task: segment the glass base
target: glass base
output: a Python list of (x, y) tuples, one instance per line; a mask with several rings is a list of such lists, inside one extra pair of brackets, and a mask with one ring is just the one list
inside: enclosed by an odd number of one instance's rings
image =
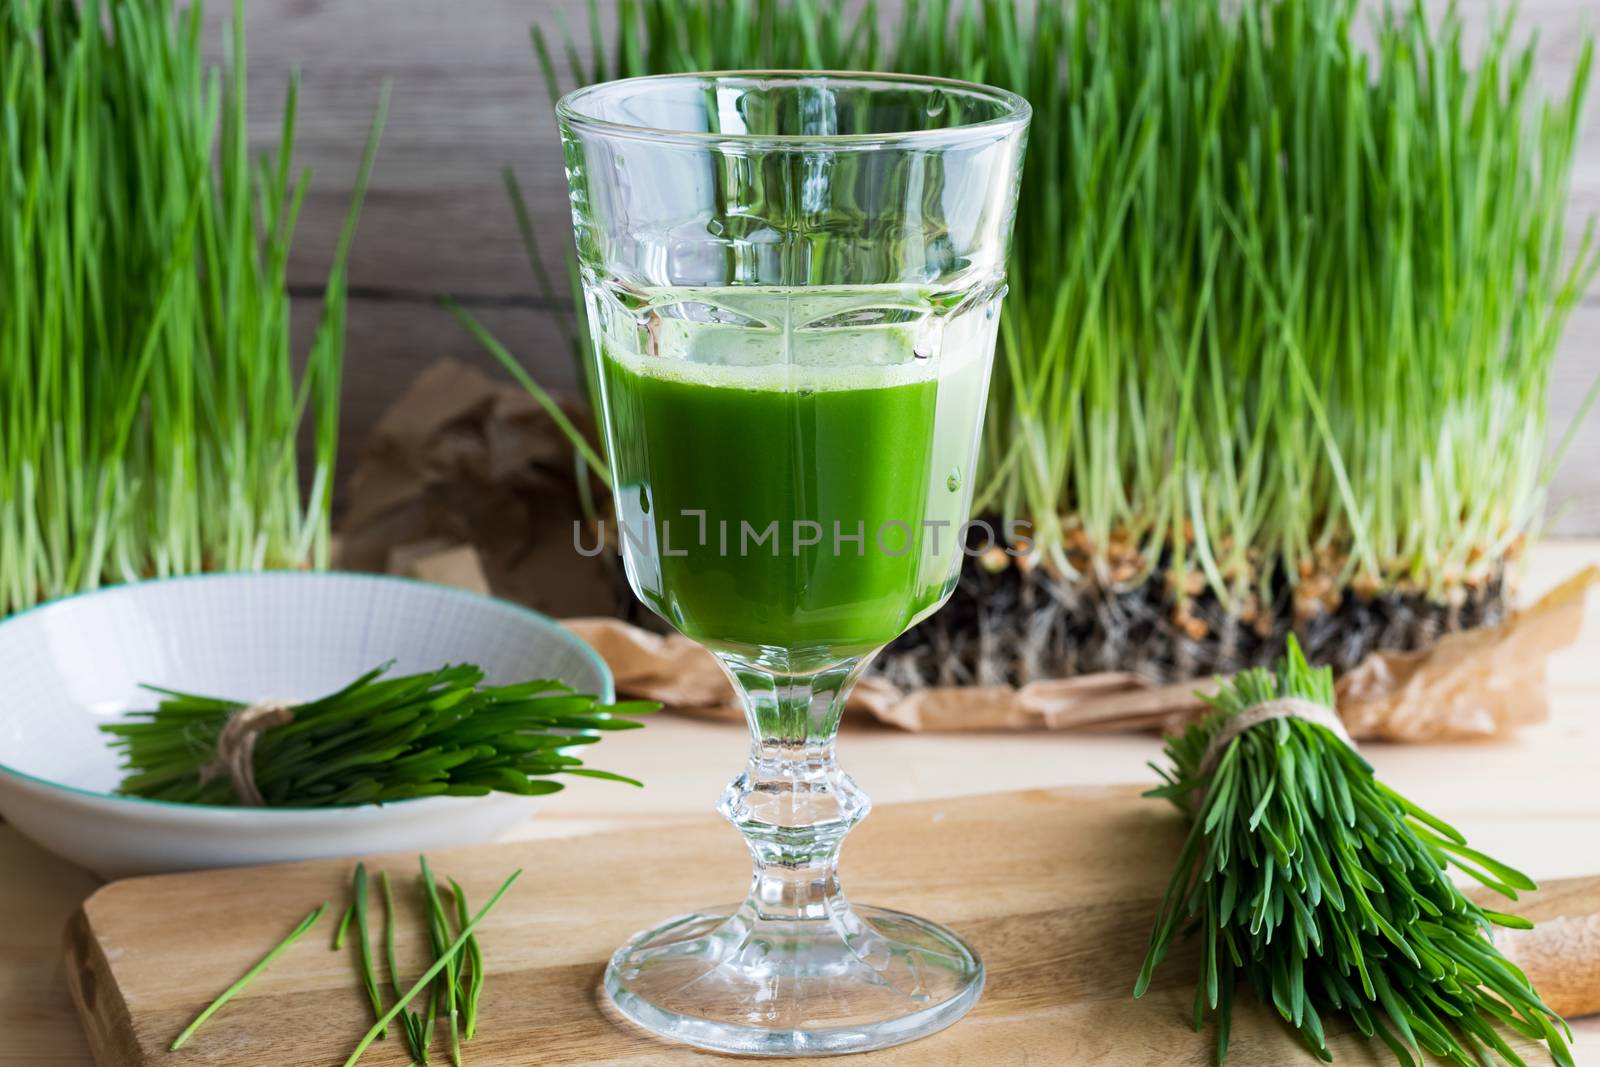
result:
[(612, 956), (603, 984), (613, 1004), (629, 1020), (664, 1038), (726, 1053), (774, 1056), (844, 1054), (888, 1047), (931, 1034), (960, 1019), (978, 999), (984, 982), (984, 968), (976, 953), (948, 929), (900, 912), (869, 907), (853, 908), (837, 898), (820, 918), (764, 917), (748, 902), (735, 909), (685, 915), (637, 935)]

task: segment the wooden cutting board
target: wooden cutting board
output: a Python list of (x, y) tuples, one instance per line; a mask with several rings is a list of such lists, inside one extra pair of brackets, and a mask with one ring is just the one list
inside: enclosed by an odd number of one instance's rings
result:
[[(1210, 1063), (1212, 1034), (1196, 1035), (1188, 1024), (1195, 957), (1181, 951), (1160, 971), (1155, 987), (1139, 1002), (1129, 996), (1155, 910), (1184, 830), (1178, 813), (1127, 788), (1036, 791), (880, 808), (851, 835), (844, 854), (845, 885), (854, 900), (910, 911), (948, 924), (969, 939), (986, 961), (989, 978), (980, 1003), (966, 1019), (929, 1039), (851, 1060), (863, 1064), (1153, 1067)], [(67, 934), (69, 979), (98, 1064), (107, 1067), (177, 1064), (240, 1067), (338, 1067), (370, 1022), (354, 968), (353, 942), (338, 954), (328, 949), (334, 920), (345, 904), (350, 862), (317, 862), (134, 879), (109, 885), (88, 900)], [(670, 915), (737, 898), (748, 880), (747, 853), (733, 829), (712, 815), (686, 826), (455, 850), (429, 856), (437, 874), (457, 877), (477, 907), (516, 866), (526, 873), (480, 930), (490, 972), (477, 1039), (464, 1048), (470, 1067), (579, 1064), (670, 1065), (726, 1060), (658, 1041), (610, 1014), (597, 985), (609, 953), (629, 935)], [(1278, 1023), (1245, 994), (1238, 1003), (1230, 1061), (1231, 1067), (1272, 1067), (1313, 1062)], [(331, 914), (174, 1055), (164, 1049), (195, 1014), (324, 899)], [(415, 979), (426, 960), (419, 909), (401, 924), (401, 966)], [(1346, 1032), (1329, 1041), (1342, 1066), (1394, 1062)], [(390, 856), (368, 864), (390, 870), (405, 902), (416, 899), (415, 858)], [(401, 1067), (408, 1062), (397, 1035), (370, 1048), (363, 1065)]]

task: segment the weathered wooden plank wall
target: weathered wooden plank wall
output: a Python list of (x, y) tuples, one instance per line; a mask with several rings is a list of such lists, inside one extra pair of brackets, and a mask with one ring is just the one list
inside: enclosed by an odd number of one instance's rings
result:
[[(350, 341), (343, 437), (348, 456), (384, 407), (424, 365), (447, 353), (490, 365), (435, 299), (440, 292), (457, 294), (550, 385), (569, 388), (575, 380), (556, 325), (569, 306), (539, 298), (502, 185), (502, 168), (515, 167), (536, 213), (546, 266), (561, 285), (567, 225), (560, 155), (545, 89), (529, 45), (530, 24), (584, 26), (584, 0), (247, 0), (246, 21), (250, 47), (252, 139), (273, 144), (286, 70), (297, 65), (303, 79), (297, 153), (316, 172), (291, 267), (293, 281), (311, 292), (320, 286), (379, 85), (387, 77), (394, 85), (389, 126), (351, 265)], [(1539, 32), (1539, 77), (1548, 86), (1564, 85), (1578, 54), (1584, 25), (1600, 30), (1600, 11), (1591, 0), (1523, 0), (1519, 32)], [(1600, 533), (1600, 412), (1581, 427), (1552, 490), (1552, 528), (1569, 533)], [(1566, 430), (1590, 382), (1600, 373), (1600, 293), (1598, 286), (1579, 310), (1567, 334), (1551, 391), (1553, 434)], [(1600, 208), (1600, 93), (1595, 91), (1586, 118), (1569, 227), (1575, 235)], [(1470, 34), (1480, 36), (1489, 24), (1493, 0), (1462, 0), (1459, 7)], [(227, 5), (212, 0), (213, 40), (219, 39)], [(315, 309), (307, 299), (296, 317), (309, 323)]]

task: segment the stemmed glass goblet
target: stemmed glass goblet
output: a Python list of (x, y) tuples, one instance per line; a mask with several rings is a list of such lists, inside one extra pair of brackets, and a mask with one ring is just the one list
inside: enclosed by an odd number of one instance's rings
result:
[(604, 988), (622, 1014), (660, 1035), (721, 1051), (776, 1055), (859, 1051), (907, 1041), (945, 1027), (972, 1007), (984, 983), (980, 958), (951, 930), (897, 911), (851, 905), (840, 889), (837, 864), (844, 835), (868, 813), (868, 797), (835, 762), (835, 736), (847, 693), (876, 652), (946, 600), (959, 572), (1030, 108), (1016, 94), (937, 78), (842, 73), (750, 72), (645, 77), (587, 87), (557, 105), (620, 541), (633, 591), (662, 618), (712, 651), (739, 689), (753, 738), (748, 764), (723, 794), (719, 810), (745, 835), (755, 866), (743, 904), (676, 918), (629, 941), (609, 962)]

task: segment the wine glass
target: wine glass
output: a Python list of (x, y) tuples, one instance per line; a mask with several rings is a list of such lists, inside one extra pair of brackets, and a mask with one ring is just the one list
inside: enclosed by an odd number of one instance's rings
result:
[(744, 903), (676, 918), (636, 936), (609, 961), (604, 988), (623, 1015), (659, 1035), (725, 1052), (778, 1055), (864, 1051), (920, 1037), (953, 1023), (977, 1001), (985, 973), (976, 952), (947, 928), (896, 911), (850, 904), (836, 875), (843, 836), (869, 811), (868, 797), (835, 763), (835, 736), (848, 691), (877, 651), (945, 601), (959, 574), (1030, 106), (1016, 94), (939, 78), (849, 73), (740, 72), (643, 77), (590, 86), (558, 102), (587, 319), (619, 535), (631, 587), (660, 617), (713, 652), (739, 690), (753, 739), (748, 765), (723, 794), (719, 810), (744, 834), (755, 864)]

